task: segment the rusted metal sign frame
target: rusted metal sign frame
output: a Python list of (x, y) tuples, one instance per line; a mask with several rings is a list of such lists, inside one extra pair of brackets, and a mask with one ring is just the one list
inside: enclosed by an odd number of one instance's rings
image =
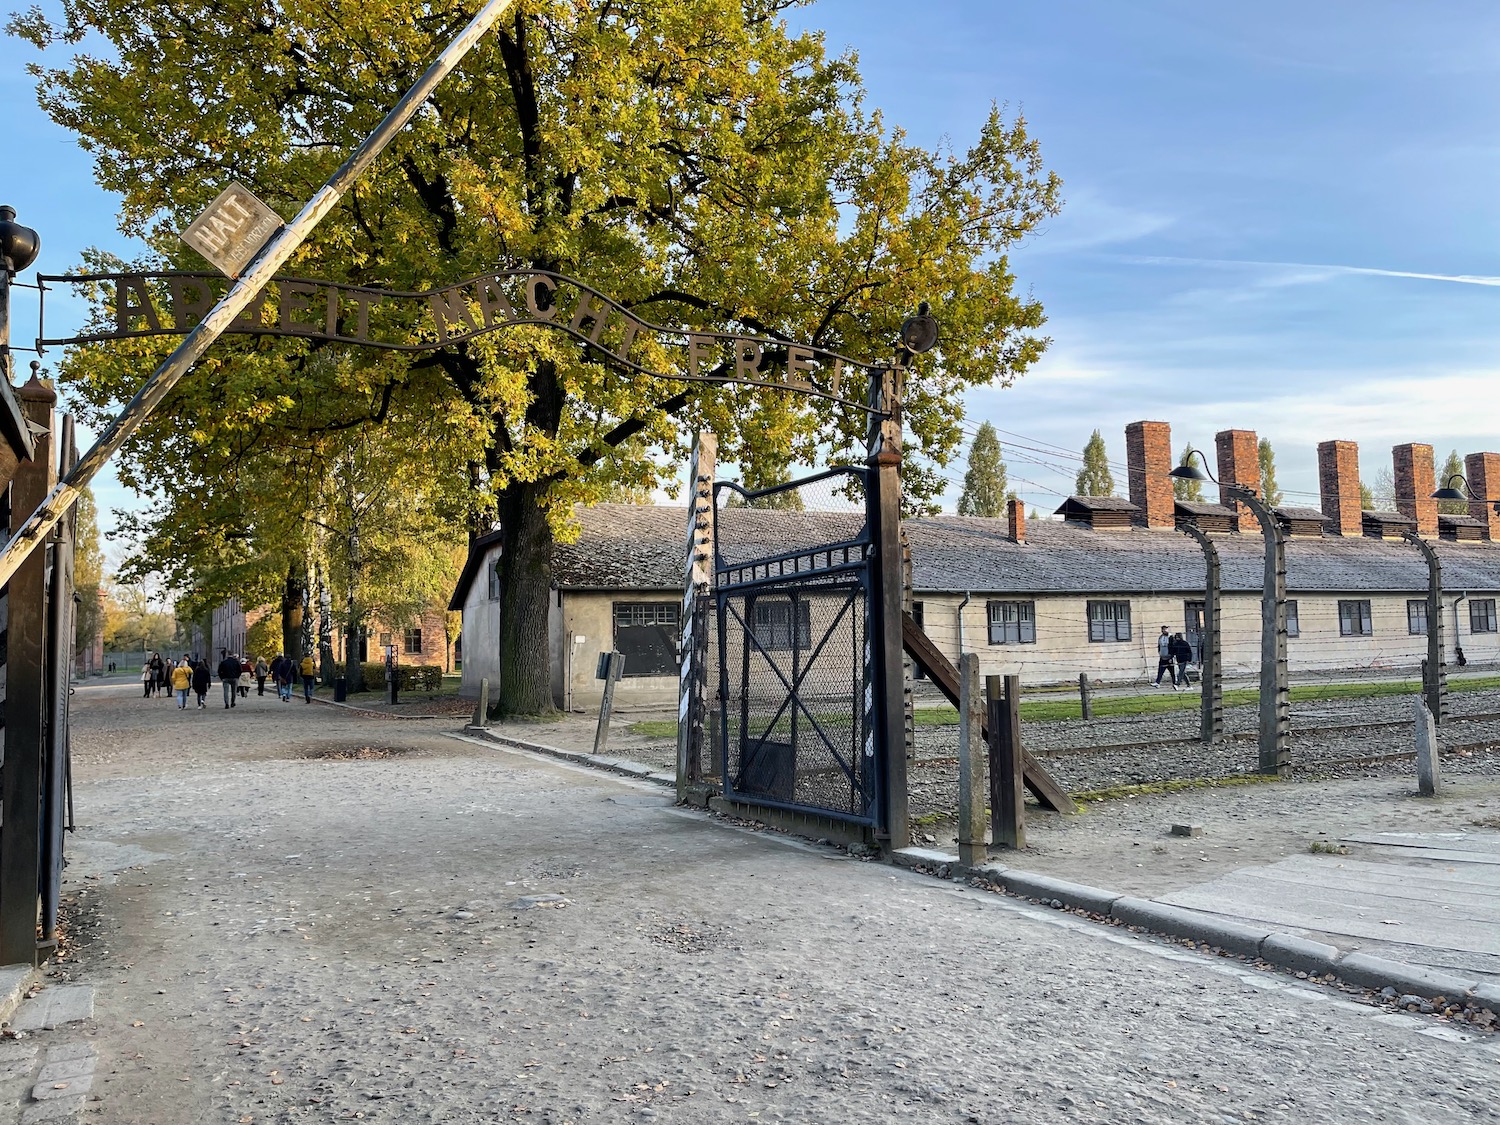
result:
[(431, 93), (516, 0), (489, 0), (457, 37), (446, 47), (381, 122), (287, 225), (274, 235), (237, 282), (149, 378), (141, 390), (54, 488), (0, 552), (0, 584), (6, 583), (80, 498), (85, 487), (220, 335), (237, 319), (312, 231), (368, 169), (387, 144), (408, 123)]
[[(781, 390), (790, 389), (864, 412), (872, 409), (867, 399), (842, 396), (848, 377), (857, 374), (861, 391), (869, 373), (887, 366), (863, 362), (830, 350), (789, 339), (659, 325), (639, 317), (630, 307), (565, 274), (537, 269), (507, 269), (426, 291), (386, 290), (305, 278), (275, 277), (269, 281), (280, 289), (274, 322), (265, 323), (265, 297), (223, 330), (225, 334), (285, 336), (397, 351), (431, 351), (480, 335), (515, 327), (541, 327), (561, 331), (636, 374), (670, 381), (742, 385)], [(209, 285), (223, 280), (218, 274), (194, 271), (38, 275), (39, 284), (115, 284), (116, 330), (58, 338), (38, 337), (37, 348), (188, 333), (186, 320), (208, 308)], [(384, 302), (411, 302), (425, 319), (423, 339), (379, 339), (372, 335), (370, 311)], [(682, 372), (659, 371), (632, 359), (629, 351), (643, 338), (685, 351)], [(167, 287), (163, 308), (156, 305), (149, 284)], [(568, 310), (559, 303), (571, 290), (577, 291)]]

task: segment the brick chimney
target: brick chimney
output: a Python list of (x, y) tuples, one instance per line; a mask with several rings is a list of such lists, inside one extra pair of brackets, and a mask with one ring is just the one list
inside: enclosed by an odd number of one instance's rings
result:
[(1318, 460), (1321, 506), (1330, 532), (1345, 537), (1360, 537), (1363, 531), (1357, 443), (1333, 440), (1321, 443), (1318, 447)]
[(1433, 446), (1413, 443), (1394, 447), (1392, 451), (1393, 461), (1393, 476), (1397, 511), (1416, 521), (1416, 533), (1423, 538), (1436, 538), (1438, 534), (1437, 519), (1437, 502), (1431, 496), (1436, 487)]
[(1022, 544), (1026, 543), (1025, 510), (1024, 502), (1015, 498), (1007, 499), (1008, 537), (1015, 543)]
[(1140, 509), (1146, 528), (1173, 528), (1175, 524), (1175, 496), (1169, 474), (1173, 466), (1169, 423), (1154, 421), (1137, 421), (1126, 426), (1127, 461), (1129, 500)]
[(1465, 458), (1465, 475), (1471, 499), (1469, 503), (1469, 515), (1484, 523), (1486, 538), (1500, 541), (1500, 516), (1494, 511), (1496, 501), (1500, 501), (1500, 454), (1489, 452), (1468, 454)]
[(1253, 530), (1260, 527), (1252, 512), (1244, 505), (1232, 500), (1226, 486), (1230, 484), (1240, 484), (1260, 496), (1260, 472), (1257, 435), (1254, 431), (1238, 430), (1225, 430), (1216, 435), (1218, 474), (1220, 485), (1220, 503), (1233, 509), (1235, 530)]

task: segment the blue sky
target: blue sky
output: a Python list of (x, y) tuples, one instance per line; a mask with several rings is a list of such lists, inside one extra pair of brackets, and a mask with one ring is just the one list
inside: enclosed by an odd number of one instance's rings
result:
[[(1220, 428), (1249, 428), (1272, 440), (1289, 502), (1316, 504), (1315, 445), (1332, 437), (1360, 442), (1363, 477), (1372, 482), (1395, 443), (1424, 440), (1445, 454), (1497, 448), (1494, 375), (1500, 353), (1500, 207), (1494, 202), (1500, 170), (1500, 5), (1472, 0), (1427, 4), (1366, 0), (1228, 5), (1172, 0), (1054, 0), (1016, 4), (993, 0), (823, 0), (792, 19), (826, 29), (830, 49), (858, 51), (872, 105), (922, 143), (966, 145), (994, 100), (1021, 110), (1064, 184), (1064, 212), (1012, 257), (1019, 278), (1044, 302), (1054, 343), (1046, 358), (1011, 389), (973, 392), (967, 415), (1042, 445), (1078, 450), (1096, 426), (1122, 463), (1124, 425), (1141, 417), (1171, 422), (1175, 441), (1208, 448)], [(44, 238), (43, 270), (62, 273), (91, 244), (122, 250), (112, 202), (92, 187), (88, 155), (40, 114), (23, 67), (35, 52), (9, 39), (0, 41), (0, 80), (11, 150), (0, 193)], [(1070, 460), (1009, 449), (1012, 480), (1027, 501), (1048, 512), (1071, 487)], [(16, 343), (25, 343), (34, 312), (21, 291), (13, 318)], [(100, 508), (128, 502), (123, 493), (104, 483)], [(72, 311), (49, 304), (49, 322), (60, 328)]]

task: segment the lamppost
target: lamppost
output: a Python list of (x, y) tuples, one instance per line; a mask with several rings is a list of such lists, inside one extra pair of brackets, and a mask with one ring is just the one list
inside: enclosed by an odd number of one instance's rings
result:
[[(1259, 771), (1284, 777), (1289, 767), (1290, 704), (1287, 664), (1285, 529), (1279, 518), (1251, 489), (1237, 483), (1221, 484), (1226, 494), (1250, 509), (1260, 523), (1265, 543), (1265, 555), (1262, 603), (1262, 643), (1260, 677)], [(1174, 478), (1219, 483), (1206, 469), (1208, 462), (1201, 452), (1189, 447), (1182, 463), (1167, 474)], [(1195, 455), (1205, 468), (1199, 470), (1191, 462)]]
[(12, 368), (9, 319), (10, 287), (15, 275), (29, 267), (38, 255), (40, 246), (38, 232), (14, 221), (16, 213), (13, 207), (0, 205), (0, 377), (0, 457), (0, 487), (10, 480), (18, 462), (31, 459), (34, 449), (31, 431), (12, 390)]

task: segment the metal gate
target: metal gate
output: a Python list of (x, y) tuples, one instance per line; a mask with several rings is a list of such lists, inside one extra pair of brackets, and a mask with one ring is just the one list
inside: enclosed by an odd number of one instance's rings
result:
[[(879, 733), (874, 645), (880, 636), (871, 616), (876, 549), (865, 505), (868, 469), (844, 466), (755, 493), (723, 481), (714, 485), (714, 604), (717, 632), (710, 689), (718, 689), (711, 734), (725, 796), (745, 803), (807, 813), (880, 828), (883, 808), (877, 741)], [(851, 503), (846, 511), (806, 513), (786, 504), (801, 489), (822, 483)]]

